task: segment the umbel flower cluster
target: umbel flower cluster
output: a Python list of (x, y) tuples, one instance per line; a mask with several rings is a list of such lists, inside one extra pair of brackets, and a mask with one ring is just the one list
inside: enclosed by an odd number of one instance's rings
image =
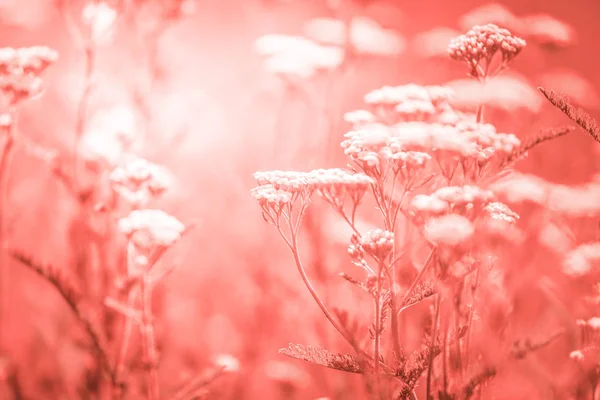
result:
[[(309, 357), (305, 351), (282, 350), (283, 354), (332, 368), (364, 373), (367, 379), (367, 390), (374, 398), (415, 399), (417, 382), (426, 376), (427, 399), (437, 392), (441, 398), (459, 398), (496, 374), (494, 366), (479, 371), (465, 361), (480, 356), (469, 340), (476, 334), (473, 323), (481, 275), (488, 274), (493, 252), (520, 241), (519, 215), (499, 200), (489, 185), (507, 166), (524, 155), (523, 145), (514, 134), (497, 131), (494, 125), (483, 121), (482, 106), (475, 115), (451, 106), (452, 92), (448, 87), (407, 84), (376, 89), (364, 95), (365, 108), (345, 113), (344, 118), (350, 127), (340, 145), (350, 162), (347, 169), (323, 169), (306, 172), (288, 171), (266, 171), (253, 174), (258, 185), (250, 192), (260, 204), (265, 221), (275, 226), (292, 252), (302, 280), (328, 320), (355, 351), (355, 355), (340, 355), (333, 358), (327, 351)], [(353, 231), (348, 250), (351, 262), (365, 275), (360, 279), (342, 273), (343, 278), (370, 294), (374, 304), (373, 323), (362, 331), (348, 324), (348, 318), (336, 318), (314, 288), (302, 263), (297, 241), (303, 217), (314, 196), (322, 197)], [(448, 51), (452, 59), (467, 63), (474, 78), (491, 79), (489, 65), (497, 52), (502, 54), (501, 70), (505, 68), (525, 46), (525, 41), (493, 25), (475, 27), (450, 43)], [(414, 304), (432, 300), (431, 310), (420, 348), (410, 352), (399, 338), (398, 315)], [(415, 240), (429, 247), (429, 254), (412, 282), (401, 282), (401, 267), (406, 264)], [(355, 224), (358, 207), (372, 203), (380, 216), (380, 227), (362, 233)], [(411, 238), (402, 233), (409, 227), (417, 227)]]
[(6, 102), (9, 106), (14, 106), (23, 100), (39, 94), (42, 88), (41, 73), (49, 66), (58, 60), (58, 54), (55, 50), (42, 46), (33, 46), (35, 47), (13, 48), (0, 48), (0, 90)]

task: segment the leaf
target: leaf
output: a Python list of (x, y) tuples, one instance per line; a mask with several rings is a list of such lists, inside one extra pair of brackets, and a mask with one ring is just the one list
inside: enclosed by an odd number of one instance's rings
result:
[(324, 349), (319, 346), (310, 346), (290, 343), (288, 348), (279, 349), (280, 354), (329, 368), (352, 373), (357, 373), (362, 374), (364, 371), (358, 362), (356, 358), (350, 355), (342, 354), (336, 354)]
[(575, 122), (593, 137), (596, 141), (600, 143), (600, 128), (594, 118), (590, 116), (587, 112), (580, 108), (576, 107), (571, 104), (570, 99), (566, 96), (549, 89), (546, 89), (542, 87), (537, 87), (548, 100), (552, 104), (564, 113), (568, 117)]

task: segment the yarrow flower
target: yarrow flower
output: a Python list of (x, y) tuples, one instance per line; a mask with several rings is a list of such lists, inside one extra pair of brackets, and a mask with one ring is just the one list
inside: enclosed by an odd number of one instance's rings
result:
[(563, 272), (568, 275), (573, 276), (583, 276), (590, 272), (593, 268), (600, 260), (600, 243), (596, 242), (590, 243), (583, 244), (570, 251), (565, 257), (563, 261)]
[(109, 178), (114, 190), (121, 196), (133, 205), (138, 206), (145, 204), (152, 198), (156, 198), (161, 195), (168, 189), (170, 182), (168, 174), (165, 168), (141, 158), (135, 158), (124, 165), (116, 168), (112, 171)]
[(484, 208), (484, 209), (492, 219), (513, 223), (521, 217), (509, 208), (506, 204), (499, 202), (489, 202)]
[(220, 354), (214, 357), (214, 363), (223, 369), (223, 371), (230, 372), (235, 372), (239, 371), (240, 367), (240, 363), (238, 359), (232, 355), (228, 354)]
[(89, 27), (92, 40), (98, 43), (104, 42), (112, 38), (114, 31), (115, 22), (117, 18), (117, 11), (104, 2), (89, 2), (83, 10), (82, 15), (83, 22)]
[[(471, 76), (482, 80), (486, 78), (486, 70), (495, 54), (500, 52), (502, 57), (502, 65), (505, 66), (526, 47), (526, 41), (514, 35), (509, 31), (492, 24), (485, 25), (475, 26), (465, 34), (451, 40), (448, 49), (448, 54), (453, 60), (466, 62), (471, 67)], [(485, 65), (481, 65), (481, 61), (485, 61)]]
[(424, 230), (425, 237), (431, 242), (439, 246), (447, 246), (451, 247), (460, 245), (469, 240), (475, 232), (474, 226), (468, 218), (455, 214), (449, 214), (443, 216), (431, 218), (425, 223)]
[[(253, 195), (259, 200), (267, 201), (265, 195), (277, 194), (277, 205), (282, 205), (282, 199), (287, 203), (293, 203), (299, 198), (306, 200), (315, 192), (319, 192), (325, 199), (336, 206), (341, 207), (345, 199), (349, 197), (354, 203), (358, 203), (374, 180), (362, 173), (351, 173), (334, 167), (333, 169), (319, 169), (308, 172), (286, 171), (276, 171), (256, 172), (254, 176), (260, 186), (253, 190)], [(265, 205), (269, 206), (268, 200)]]
[(342, 63), (344, 56), (344, 51), (342, 48), (333, 46), (324, 46), (303, 37), (274, 34), (263, 36), (256, 40), (255, 47), (260, 54), (266, 57), (265, 61), (267, 69), (271, 72), (278, 74), (290, 75), (297, 75), (307, 78), (315, 74), (316, 72), (335, 69)]
[(42, 83), (39, 75), (50, 65), (57, 61), (58, 57), (58, 53), (50, 48), (42, 46), (32, 46), (34, 47), (12, 48), (0, 48), (0, 91), (4, 96), (9, 105), (14, 105), (22, 101), (33, 97), (40, 94), (42, 90)]
[(384, 260), (393, 248), (394, 244), (394, 234), (395, 233), (380, 229), (376, 229), (366, 232), (360, 239), (360, 244), (367, 253), (380, 260)]
[(119, 219), (119, 228), (137, 248), (145, 250), (151, 250), (169, 247), (179, 240), (185, 230), (185, 226), (179, 220), (172, 216), (161, 210), (148, 209), (142, 210), (134, 210), (126, 217)]
[(33, 47), (12, 48), (10, 47), (0, 48), (0, 75), (39, 75), (49, 66), (58, 60), (58, 53), (54, 50), (48, 47), (42, 46), (31, 46)]
[(492, 191), (483, 189), (476, 186), (468, 185), (462, 186), (452, 186), (442, 187), (436, 190), (433, 194), (433, 196), (448, 203), (453, 205), (454, 207), (463, 206), (471, 207), (475, 205), (479, 205), (486, 204), (493, 200), (495, 197)]
[(408, 84), (397, 86), (385, 86), (367, 93), (364, 98), (365, 103), (375, 107), (384, 118), (394, 118), (393, 122), (406, 121), (425, 121), (434, 122), (438, 116), (451, 109), (448, 101), (452, 97), (453, 93), (450, 88), (442, 86), (422, 86), (414, 84)]

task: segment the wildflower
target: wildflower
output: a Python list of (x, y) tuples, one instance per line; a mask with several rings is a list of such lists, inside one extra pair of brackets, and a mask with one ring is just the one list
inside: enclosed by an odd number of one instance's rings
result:
[(346, 26), (345, 22), (341, 20), (326, 18), (316, 18), (309, 21), (305, 24), (304, 29), (307, 36), (323, 44), (332, 45), (343, 47), (347, 44), (352, 47), (353, 51), (358, 54), (363, 54), (385, 56), (391, 56), (400, 54), (405, 47), (404, 40), (397, 32), (383, 28), (375, 21), (366, 17), (354, 17), (350, 22), (350, 26)]
[(573, 27), (564, 22), (546, 14), (539, 14), (537, 15), (529, 15), (522, 18), (528, 38), (533, 39), (542, 45), (546, 45), (558, 47), (565, 47), (573, 44), (576, 40), (576, 33)]
[(141, 158), (135, 158), (124, 165), (116, 168), (112, 171), (109, 178), (116, 192), (128, 201), (136, 206), (146, 204), (150, 199), (155, 198), (163, 194), (169, 186), (169, 178), (166, 169)]
[(274, 189), (285, 191), (291, 193), (296, 193), (305, 190), (308, 186), (307, 176), (306, 173), (293, 171), (283, 171), (275, 170), (273, 171), (256, 172), (253, 175), (259, 185), (264, 185), (268, 184), (272, 185)]
[(13, 123), (13, 118), (10, 114), (6, 113), (2, 114), (0, 114), (0, 132), (8, 132)]
[(376, 122), (376, 118), (370, 111), (364, 110), (355, 110), (357, 111), (348, 112), (344, 114), (343, 119), (347, 122), (351, 124), (355, 127), (361, 127), (368, 124)]
[(38, 77), (31, 75), (0, 75), (0, 91), (7, 99), (9, 104), (14, 105), (19, 103), (27, 99), (30, 99), (38, 95), (42, 92), (42, 80)]
[(581, 350), (577, 350), (569, 353), (569, 358), (570, 358), (576, 361), (581, 361), (584, 359), (584, 355), (582, 351)]
[(33, 47), (11, 48), (0, 48), (0, 75), (38, 75), (44, 71), (47, 67), (58, 60), (58, 53), (54, 50), (48, 47), (42, 46), (31, 46)]
[(447, 102), (452, 97), (452, 89), (441, 86), (422, 86), (414, 84), (408, 84), (397, 86), (385, 86), (367, 93), (364, 97), (365, 103), (372, 105), (388, 105), (393, 106), (402, 112), (403, 108), (410, 109), (410, 105), (405, 103), (415, 102), (412, 107), (419, 109), (416, 105), (420, 105), (420, 109), (427, 109), (431, 110), (431, 107), (437, 107)]
[(255, 47), (260, 54), (266, 57), (266, 67), (270, 72), (278, 74), (295, 74), (304, 77), (309, 77), (317, 72), (325, 70), (332, 70), (338, 67), (342, 63), (344, 56), (343, 49), (337, 47), (320, 45), (306, 38), (283, 35), (265, 35), (255, 41)]
[(240, 363), (237, 358), (229, 354), (218, 354), (214, 359), (214, 363), (225, 371), (230, 372), (235, 372), (239, 371), (240, 367)]
[(379, 229), (375, 229), (369, 231), (360, 238), (360, 244), (365, 251), (377, 259), (382, 260), (387, 257), (393, 248), (394, 244), (394, 234), (395, 233)]
[(259, 203), (263, 211), (263, 217), (267, 220), (267, 216), (272, 220), (267, 222), (275, 222), (281, 215), (285, 206), (293, 204), (293, 194), (284, 190), (276, 189), (272, 184), (267, 184), (256, 187), (250, 191), (252, 195)]
[(594, 242), (596, 243), (589, 243), (583, 244), (570, 251), (565, 257), (563, 261), (563, 270), (567, 275), (576, 276), (581, 276), (590, 273), (596, 262), (600, 261), (600, 243)]
[(114, 28), (117, 17), (117, 11), (104, 2), (89, 2), (83, 10), (82, 15), (83, 22), (89, 27), (91, 39), (97, 43), (102, 43), (111, 39), (114, 33)]
[(448, 49), (448, 53), (453, 60), (466, 62), (471, 68), (471, 75), (476, 78), (482, 80), (486, 78), (486, 68), (481, 67), (481, 62), (485, 61), (488, 66), (493, 58), (498, 51), (502, 54), (502, 65), (506, 66), (515, 56), (519, 54), (526, 45), (524, 40), (511, 34), (507, 29), (503, 29), (493, 24), (475, 26), (465, 34), (453, 39), (450, 43)]
[(489, 215), (493, 219), (506, 222), (513, 223), (520, 218), (518, 214), (511, 210), (506, 204), (499, 202), (490, 202), (483, 208)]
[(476, 186), (467, 185), (463, 186), (453, 186), (441, 187), (432, 194), (437, 198), (455, 206), (464, 206), (471, 207), (474, 205), (486, 204), (493, 200), (495, 197), (492, 191), (483, 189)]
[(549, 188), (547, 182), (535, 176), (522, 174), (512, 174), (509, 178), (500, 180), (495, 182), (491, 185), (491, 190), (500, 197), (510, 203), (516, 203), (531, 202), (535, 204), (542, 204), (547, 197)]
[(465, 217), (455, 214), (450, 214), (448, 215), (431, 218), (426, 222), (424, 229), (425, 237), (431, 242), (437, 245), (456, 246), (468, 241), (473, 235), (475, 231), (471, 222)]
[(177, 219), (161, 210), (146, 209), (144, 210), (134, 210), (126, 217), (119, 219), (119, 228), (139, 249), (148, 250), (167, 248), (179, 240), (186, 227)]
[(348, 196), (354, 204), (358, 204), (368, 189), (374, 182), (372, 178), (362, 173), (351, 173), (340, 169), (334, 168), (332, 169), (320, 169), (314, 170), (307, 174), (307, 178), (311, 188), (318, 191), (326, 200), (336, 207), (341, 207)]
[(438, 197), (430, 195), (419, 194), (415, 196), (411, 202), (411, 205), (413, 212), (419, 215), (429, 216), (430, 215), (440, 215), (445, 213), (450, 210), (450, 204), (447, 202), (438, 198)]

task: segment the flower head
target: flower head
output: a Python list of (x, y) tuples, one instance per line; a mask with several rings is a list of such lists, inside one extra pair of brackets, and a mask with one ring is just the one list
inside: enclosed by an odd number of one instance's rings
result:
[(489, 65), (489, 64), (496, 53), (500, 52), (502, 56), (502, 64), (506, 65), (525, 48), (526, 44), (525, 40), (513, 35), (509, 30), (500, 28), (493, 24), (475, 26), (465, 34), (453, 39), (450, 43), (448, 49), (449, 56), (454, 60), (466, 62), (471, 68), (471, 76), (482, 79), (485, 78), (486, 72), (480, 65), (483, 60)]
[(185, 229), (185, 226), (179, 220), (172, 216), (161, 210), (148, 209), (142, 210), (134, 210), (126, 217), (119, 219), (119, 228), (139, 249), (150, 250), (169, 247), (179, 240)]
[(161, 166), (152, 163), (142, 158), (135, 158), (124, 165), (116, 168), (110, 173), (110, 180), (115, 191), (121, 196), (133, 205), (138, 206), (146, 204), (150, 199), (155, 198), (163, 194), (169, 188), (170, 180), (167, 171)]
[(394, 234), (395, 233), (380, 229), (375, 229), (369, 231), (360, 238), (360, 245), (367, 253), (378, 259), (382, 260), (386, 258), (393, 248), (394, 244)]
[(431, 218), (426, 222), (424, 229), (425, 237), (434, 244), (452, 247), (453, 246), (457, 246), (471, 239), (475, 231), (472, 223), (465, 217), (455, 214), (450, 214), (442, 216)]

